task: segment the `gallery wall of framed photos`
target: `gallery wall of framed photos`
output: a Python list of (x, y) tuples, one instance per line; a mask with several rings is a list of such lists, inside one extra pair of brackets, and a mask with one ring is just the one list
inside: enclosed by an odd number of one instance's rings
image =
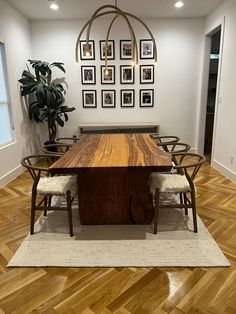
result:
[[(155, 103), (155, 72), (153, 48), (153, 43), (151, 39), (139, 39), (139, 63), (138, 67), (132, 65), (132, 56), (131, 41), (126, 39), (122, 40), (109, 40), (107, 50), (106, 53), (105, 49), (106, 40), (101, 40), (97, 41), (93, 40), (89, 40), (89, 54), (86, 50), (86, 40), (80, 40), (80, 56), (81, 74), (82, 96), (82, 102), (83, 108), (88, 109), (105, 108), (103, 109), (126, 108), (153, 108)], [(107, 54), (108, 66), (107, 71), (105, 65), (105, 54)]]

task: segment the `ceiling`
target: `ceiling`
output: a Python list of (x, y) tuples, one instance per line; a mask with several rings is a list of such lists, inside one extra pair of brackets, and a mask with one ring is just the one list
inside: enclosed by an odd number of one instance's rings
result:
[[(204, 17), (214, 10), (217, 6), (225, 0), (182, 0), (185, 2), (185, 6), (179, 10), (174, 7), (175, 0), (118, 0), (118, 6), (123, 10), (131, 12), (137, 16), (153, 18), (158, 17), (178, 17), (182, 18), (191, 17)], [(28, 18), (31, 19), (67, 19), (88, 18), (92, 15), (96, 8), (106, 4), (114, 4), (115, 0), (58, 0), (59, 10), (53, 11), (50, 9), (47, 0), (6, 0), (11, 4)]]

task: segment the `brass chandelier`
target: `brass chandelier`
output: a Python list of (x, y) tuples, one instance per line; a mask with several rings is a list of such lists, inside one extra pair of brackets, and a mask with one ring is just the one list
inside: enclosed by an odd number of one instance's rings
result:
[(108, 15), (114, 15), (111, 21), (107, 31), (105, 43), (105, 72), (107, 72), (108, 62), (107, 54), (109, 37), (112, 27), (114, 23), (118, 17), (123, 17), (123, 18), (127, 24), (129, 30), (131, 42), (132, 64), (133, 66), (138, 65), (138, 47), (135, 33), (130, 21), (130, 17), (131, 18), (141, 23), (146, 30), (150, 36), (153, 43), (153, 55), (155, 63), (157, 63), (157, 48), (155, 39), (151, 31), (144, 21), (139, 18), (133, 14), (122, 10), (117, 6), (117, 1), (115, 1), (115, 5), (104, 5), (97, 9), (89, 20), (85, 24), (82, 28), (78, 36), (76, 43), (75, 55), (77, 65), (79, 62), (79, 45), (82, 35), (87, 27), (86, 35), (86, 39), (85, 52), (86, 56), (90, 56), (89, 47), (89, 39), (91, 30), (93, 23), (97, 18)]

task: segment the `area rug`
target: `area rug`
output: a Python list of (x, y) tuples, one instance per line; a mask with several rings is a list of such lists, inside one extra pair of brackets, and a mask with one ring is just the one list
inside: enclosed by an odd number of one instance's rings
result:
[(80, 225), (79, 221), (78, 208), (73, 208), (74, 237), (69, 236), (67, 212), (50, 212), (46, 218), (41, 216), (35, 225), (35, 234), (27, 236), (9, 263), (7, 267), (226, 267), (230, 265), (216, 243), (207, 230), (198, 216), (198, 226), (199, 230), (197, 234), (193, 232), (192, 215), (185, 216), (182, 210), (174, 209), (165, 209), (160, 212), (160, 219), (158, 227), (158, 233), (153, 235), (153, 225), (102, 225), (92, 226)]

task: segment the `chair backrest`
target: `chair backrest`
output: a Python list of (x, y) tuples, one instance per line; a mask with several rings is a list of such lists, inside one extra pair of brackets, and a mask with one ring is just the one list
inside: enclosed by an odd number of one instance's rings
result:
[(166, 152), (171, 153), (177, 153), (188, 152), (191, 147), (189, 144), (183, 143), (176, 142), (172, 143), (158, 143), (156, 144), (160, 147), (163, 147), (164, 145)]
[(21, 165), (25, 167), (28, 170), (34, 181), (38, 181), (40, 177), (42, 172), (48, 175), (48, 170), (51, 164), (57, 159), (61, 157), (62, 156), (57, 154), (53, 153), (55, 154), (37, 154), (24, 157), (21, 161)]
[(179, 142), (180, 138), (178, 136), (174, 136), (170, 135), (172, 136), (158, 136), (157, 139), (157, 143), (169, 144), (174, 143), (175, 143)]
[(175, 136), (169, 135), (171, 136), (167, 135), (169, 136), (159, 136), (155, 134), (151, 134), (150, 136), (151, 138), (156, 140), (158, 144), (159, 143), (167, 144), (170, 143), (176, 143), (181, 139), (177, 136)]
[(178, 136), (164, 136), (150, 135), (152, 139), (156, 140), (156, 144), (160, 147), (160, 146), (162, 147), (164, 151), (168, 152), (167, 145), (171, 144), (178, 143), (180, 139)]
[(205, 156), (193, 153), (189, 153), (183, 152), (185, 153), (173, 153), (174, 158), (175, 156), (175, 161), (176, 165), (172, 167), (174, 168), (172, 169), (177, 169), (178, 173), (183, 174), (185, 174), (187, 178), (191, 185), (192, 185), (195, 178), (198, 172), (202, 165), (206, 160)]
[(72, 144), (78, 141), (79, 139), (78, 137), (74, 136), (72, 137), (65, 137), (57, 138), (57, 142), (70, 143)]
[(57, 154), (62, 155), (69, 150), (72, 146), (72, 144), (60, 143), (53, 143), (55, 144), (50, 144), (44, 145), (43, 150), (42, 148), (43, 153), (48, 154)]

